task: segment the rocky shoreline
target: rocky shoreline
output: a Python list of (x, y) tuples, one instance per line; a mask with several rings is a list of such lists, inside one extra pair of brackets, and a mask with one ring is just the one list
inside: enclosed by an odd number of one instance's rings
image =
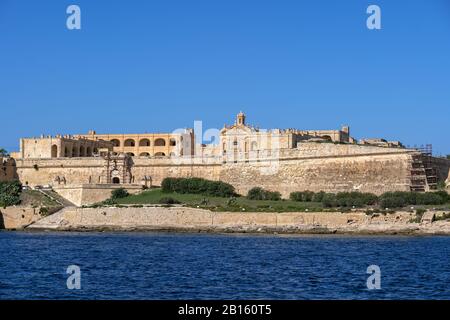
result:
[(257, 213), (213, 212), (207, 210), (181, 207), (165, 208), (157, 207), (135, 208), (82, 208), (68, 207), (50, 216), (43, 218), (24, 228), (24, 230), (35, 231), (92, 232), (168, 232), (191, 233), (254, 234), (319, 235), (333, 234), (348, 235), (450, 235), (450, 221), (446, 220), (441, 221), (425, 220), (421, 222), (411, 222), (413, 214), (406, 211), (384, 216), (369, 216), (362, 212), (340, 213), (311, 212), (277, 213), (261, 212)]

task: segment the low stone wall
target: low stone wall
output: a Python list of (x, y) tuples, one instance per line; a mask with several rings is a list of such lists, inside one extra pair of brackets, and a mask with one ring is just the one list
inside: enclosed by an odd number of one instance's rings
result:
[(131, 194), (136, 194), (142, 190), (142, 186), (138, 185), (131, 185), (123, 184), (119, 185), (115, 184), (83, 184), (81, 185), (71, 185), (57, 186), (53, 188), (57, 193), (77, 206), (87, 205), (103, 201), (111, 197), (112, 191), (119, 188), (124, 188)]
[(411, 219), (415, 217), (414, 213), (402, 212), (393, 214), (368, 216), (363, 212), (342, 213), (306, 212), (280, 213), (259, 213), (213, 212), (206, 210), (182, 207), (153, 207), (135, 208), (130, 207), (126, 208), (66, 208), (59, 212), (43, 219), (28, 227), (28, 229), (73, 230), (164, 230), (187, 231), (226, 232), (266, 232), (289, 233), (374, 233), (378, 234), (395, 233), (429, 233), (450, 234), (450, 223), (444, 222), (427, 224), (409, 223)]
[(39, 213), (39, 208), (21, 207), (9, 207), (5, 209), (0, 207), (0, 229), (20, 229), (31, 224), (32, 223), (37, 221), (43, 217)]

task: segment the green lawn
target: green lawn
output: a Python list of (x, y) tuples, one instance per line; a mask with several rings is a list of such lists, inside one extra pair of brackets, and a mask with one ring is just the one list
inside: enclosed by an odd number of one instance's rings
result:
[(129, 205), (158, 204), (160, 199), (164, 197), (170, 197), (177, 200), (183, 204), (188, 206), (205, 208), (215, 211), (249, 211), (272, 212), (285, 212), (304, 211), (308, 208), (308, 211), (321, 211), (323, 207), (321, 203), (313, 202), (298, 202), (287, 200), (275, 201), (249, 200), (244, 197), (237, 197), (233, 202), (228, 198), (213, 197), (195, 194), (164, 193), (159, 189), (152, 189), (154, 190), (145, 191), (137, 195), (133, 195), (117, 200), (118, 204)]

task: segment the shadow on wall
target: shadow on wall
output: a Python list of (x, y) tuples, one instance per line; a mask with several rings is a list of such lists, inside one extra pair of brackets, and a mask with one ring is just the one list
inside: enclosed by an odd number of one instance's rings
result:
[(4, 221), (3, 216), (3, 214), (0, 210), (0, 229), (5, 229)]

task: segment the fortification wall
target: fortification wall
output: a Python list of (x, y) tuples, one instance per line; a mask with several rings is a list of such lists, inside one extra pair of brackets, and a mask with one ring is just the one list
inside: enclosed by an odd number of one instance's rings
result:
[[(221, 180), (234, 185), (239, 193), (244, 194), (252, 187), (259, 186), (267, 189), (280, 191), (286, 198), (290, 192), (303, 190), (336, 192), (343, 191), (359, 191), (379, 194), (386, 191), (409, 191), (412, 155), (414, 151), (402, 149), (352, 145), (343, 145), (327, 143), (303, 143), (298, 148), (260, 153), (239, 154), (236, 158), (207, 157), (161, 158), (133, 157), (131, 171), (134, 178), (134, 183), (139, 184), (148, 176), (152, 185), (160, 185), (162, 180), (167, 177), (200, 177), (213, 180)], [(105, 160), (101, 158), (67, 158), (61, 159), (17, 160), (17, 171), (21, 181), (30, 185), (45, 184), (56, 186), (55, 176), (64, 177), (67, 185), (98, 183), (105, 173)]]
[(42, 217), (39, 213), (39, 208), (21, 207), (9, 207), (7, 208), (0, 208), (0, 229), (19, 229), (24, 227), (42, 218)]
[[(171, 230), (223, 232), (249, 232), (310, 233), (318, 232), (323, 233), (347, 232), (362, 233), (395, 233), (402, 232), (407, 233), (418, 232), (419, 224), (410, 224), (410, 220), (415, 217), (415, 213), (402, 212), (386, 215), (375, 215), (369, 216), (362, 212), (341, 213), (335, 212), (326, 213), (304, 212), (279, 213), (263, 212), (254, 213), (230, 212), (213, 212), (200, 209), (181, 207), (164, 208), (160, 207), (128, 208), (75, 208), (69, 207), (43, 219), (28, 227), (30, 229), (77, 230), (95, 230), (102, 229), (125, 230)], [(424, 232), (450, 234), (450, 224), (446, 223), (444, 227), (429, 222), (428, 226), (437, 225)]]
[(6, 158), (0, 157), (0, 182), (3, 181), (11, 181), (17, 178), (16, 172), (16, 168), (14, 159), (10, 158)]
[[(437, 175), (438, 181), (446, 181), (450, 176), (450, 160), (443, 158), (432, 158), (432, 162), (433, 166), (437, 169)], [(450, 178), (449, 181), (450, 183)]]
[(66, 179), (66, 184), (78, 184), (97, 183), (103, 172), (105, 160), (101, 158), (57, 158), (55, 159), (18, 159), (16, 163), (17, 165), (17, 174), (20, 180), (24, 184), (29, 184), (30, 186), (47, 184), (55, 186), (59, 184), (54, 180), (58, 176)]
[(288, 197), (290, 192), (310, 190), (315, 192), (322, 191), (330, 192), (351, 191), (371, 192), (376, 194), (380, 194), (387, 191), (410, 191), (410, 176), (411, 156), (407, 154), (387, 154), (383, 155), (366, 155), (346, 157), (315, 158), (291, 160), (281, 160), (277, 163), (264, 162), (250, 163), (227, 164), (223, 166), (220, 179), (233, 184), (240, 194), (245, 194), (251, 187), (260, 186), (269, 190), (281, 192), (284, 197)]

